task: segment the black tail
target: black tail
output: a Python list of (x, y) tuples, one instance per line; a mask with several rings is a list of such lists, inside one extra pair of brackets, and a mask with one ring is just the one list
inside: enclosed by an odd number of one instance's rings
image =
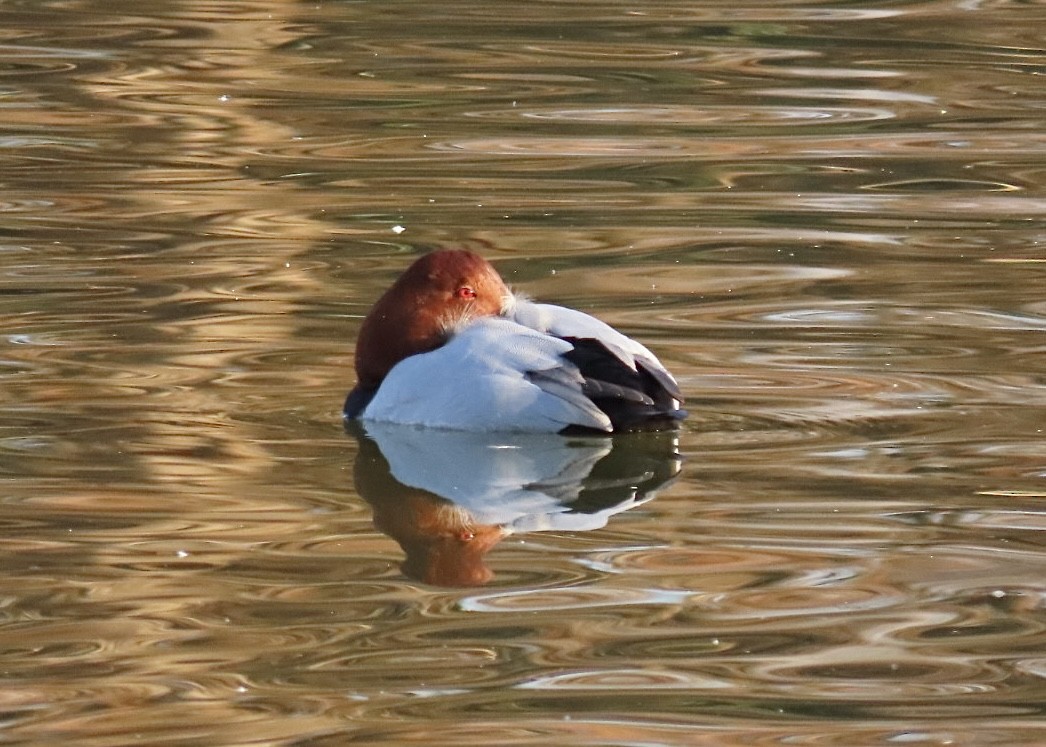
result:
[(596, 339), (565, 337), (575, 348), (563, 356), (578, 367), (584, 380), (582, 391), (611, 419), (614, 431), (622, 431), (671, 428), (688, 414), (679, 407), (683, 399), (674, 381), (653, 365), (647, 366), (641, 359), (637, 359), (637, 370), (633, 370)]

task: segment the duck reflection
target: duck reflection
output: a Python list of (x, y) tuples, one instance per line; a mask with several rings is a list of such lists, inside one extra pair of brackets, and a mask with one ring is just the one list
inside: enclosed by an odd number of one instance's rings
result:
[(347, 429), (360, 443), (354, 471), (357, 492), (373, 507), (375, 527), (396, 540), (407, 555), (401, 569), (409, 577), (438, 586), (476, 586), (489, 582), (494, 575), (485, 562), (486, 554), (508, 534), (547, 530), (586, 531), (603, 527), (611, 516), (646, 502), (676, 477), (681, 467), (675, 431), (631, 433), (614, 436), (568, 436), (544, 434), (498, 434), (433, 430), (401, 425), (349, 422)]

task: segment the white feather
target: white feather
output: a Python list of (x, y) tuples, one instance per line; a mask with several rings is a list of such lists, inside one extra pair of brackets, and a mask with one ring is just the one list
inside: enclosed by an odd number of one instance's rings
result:
[(490, 316), (459, 326), (447, 343), (433, 351), (408, 357), (394, 366), (362, 413), (360, 419), (459, 430), (488, 431), (556, 432), (572, 424), (609, 432), (613, 429), (609, 418), (581, 392), (582, 378), (576, 367), (561, 356), (572, 349), (572, 344), (508, 318)]

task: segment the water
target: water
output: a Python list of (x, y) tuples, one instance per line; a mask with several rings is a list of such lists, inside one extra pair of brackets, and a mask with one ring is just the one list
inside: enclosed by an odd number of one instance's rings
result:
[[(283, 3), (9, 3), (0, 8), (0, 647), (1, 741), (7, 744), (333, 745), (362, 744), (1035, 744), (1046, 741), (1046, 551), (1046, 285), (1046, 111), (1042, 5), (1021, 2), (715, 3)], [(517, 289), (595, 313), (649, 344), (678, 376), (693, 415), (675, 436), (451, 443), (410, 435), (345, 433), (339, 421), (356, 329), (371, 301), (420, 250), (465, 244), (489, 256)]]

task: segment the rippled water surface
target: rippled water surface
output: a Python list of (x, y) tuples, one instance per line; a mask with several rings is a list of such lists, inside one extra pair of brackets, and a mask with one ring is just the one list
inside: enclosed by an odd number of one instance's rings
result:
[[(1044, 744), (1046, 727), (1046, 6), (1033, 2), (452, 2), (14, 2), (0, 3), (0, 742), (7, 744), (338, 745), (342, 744), (829, 745)], [(517, 289), (594, 313), (649, 344), (678, 376), (692, 414), (678, 433), (602, 439), (438, 436), (395, 428), (345, 432), (339, 417), (361, 314), (411, 258), (431, 247), (457, 245), (482, 251)]]

